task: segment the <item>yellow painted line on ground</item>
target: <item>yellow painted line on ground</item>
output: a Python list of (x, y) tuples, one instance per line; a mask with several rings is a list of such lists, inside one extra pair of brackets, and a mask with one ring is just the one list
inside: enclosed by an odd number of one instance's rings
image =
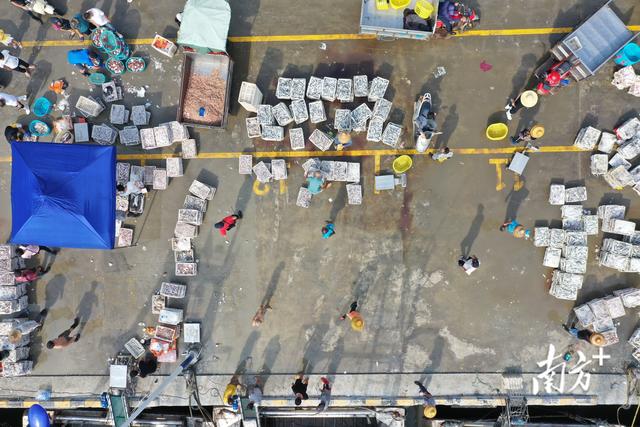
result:
[(271, 42), (290, 42), (313, 41), (349, 40), (369, 40), (376, 39), (376, 36), (371, 34), (310, 34), (306, 35), (284, 35), (262, 36), (232, 36), (228, 37), (228, 40), (233, 43), (248, 43)]
[[(379, 155), (375, 155), (374, 158), (374, 176), (375, 176), (379, 175), (380, 169), (380, 161), (381, 159)], [(378, 194), (381, 192), (377, 190), (376, 190), (374, 184), (374, 194)]]
[(517, 29), (471, 30), (461, 33), (456, 34), (456, 37), (477, 37), (500, 36), (516, 36), (535, 35), (564, 34), (572, 31), (572, 27), (557, 27), (555, 28), (523, 28)]
[[(433, 148), (421, 154), (414, 149), (387, 150), (383, 149), (358, 150), (328, 151), (269, 151), (247, 152), (208, 152), (198, 154), (197, 159), (234, 159), (243, 154), (251, 154), (257, 158), (299, 158), (322, 157), (376, 157), (379, 166), (379, 157), (383, 156), (412, 155), (427, 155), (433, 153)], [(522, 151), (522, 147), (502, 147), (498, 148), (461, 148), (450, 150), (456, 155), (487, 155), (504, 154), (511, 155), (518, 151)], [(117, 159), (125, 161), (134, 161), (163, 160), (173, 157), (180, 157), (180, 154), (162, 153), (139, 153), (135, 154), (118, 154)], [(571, 153), (585, 151), (573, 146), (544, 146), (537, 152), (527, 154), (550, 153)], [(0, 157), (0, 163), (6, 163), (11, 162), (11, 156)]]
[(503, 173), (502, 169), (504, 164), (505, 166), (508, 162), (508, 159), (500, 158), (496, 158), (492, 159), (489, 159), (489, 163), (495, 165), (496, 173), (497, 178), (496, 191), (502, 191), (506, 186), (503, 180)]
[[(369, 34), (341, 34), (312, 34), (290, 35), (250, 36), (232, 36), (228, 37), (229, 42), (234, 43), (253, 43), (286, 42), (325, 41), (370, 40), (375, 40), (377, 36)], [(555, 34), (564, 34), (572, 31), (573, 27), (549, 27), (545, 28), (531, 28), (471, 30), (458, 34), (454, 37), (484, 37), (507, 36), (529, 36)], [(75, 47), (91, 45), (91, 40), (87, 39), (83, 41), (79, 40), (54, 40), (32, 41), (22, 41), (23, 47)], [(137, 38), (135, 39), (127, 39), (127, 42), (132, 45), (143, 45), (152, 43), (153, 38)], [(632, 25), (627, 27), (632, 31), (636, 32), (640, 31), (640, 25)], [(176, 42), (175, 37), (169, 40)]]

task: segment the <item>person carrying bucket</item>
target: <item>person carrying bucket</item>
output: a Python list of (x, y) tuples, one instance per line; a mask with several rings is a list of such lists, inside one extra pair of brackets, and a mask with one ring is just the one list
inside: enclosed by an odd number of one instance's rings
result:
[(435, 417), (437, 413), (436, 404), (434, 397), (422, 383), (421, 381), (414, 381), (414, 385), (415, 384), (419, 387), (420, 393), (424, 399), (423, 414), (425, 418), (431, 419)]
[(346, 318), (350, 319), (352, 329), (358, 332), (362, 332), (364, 328), (364, 321), (361, 315), (357, 310), (357, 301), (354, 301), (351, 305), (348, 313), (341, 316), (340, 317), (341, 320), (345, 320)]
[(500, 231), (505, 231), (512, 235), (516, 238), (521, 239), (519, 238), (523, 238), (526, 240), (530, 239), (531, 235), (531, 230), (527, 229), (515, 220), (511, 220), (513, 221), (508, 221), (504, 223), (500, 226)]
[(532, 108), (537, 104), (538, 100), (538, 94), (532, 90), (528, 90), (523, 92), (514, 99), (510, 99), (508, 104), (505, 107), (507, 118), (510, 122), (512, 119), (512, 115), (516, 113), (523, 107), (528, 108)]

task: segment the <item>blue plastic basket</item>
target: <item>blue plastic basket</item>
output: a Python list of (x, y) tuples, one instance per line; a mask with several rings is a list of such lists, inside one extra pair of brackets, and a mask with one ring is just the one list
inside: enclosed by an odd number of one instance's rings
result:
[(44, 97), (40, 97), (35, 100), (32, 109), (33, 113), (38, 117), (42, 117), (48, 114), (52, 108), (52, 104), (50, 100)]
[(633, 65), (640, 62), (640, 47), (635, 43), (629, 43), (622, 49), (619, 55), (614, 58), (614, 62), (619, 65), (626, 66)]

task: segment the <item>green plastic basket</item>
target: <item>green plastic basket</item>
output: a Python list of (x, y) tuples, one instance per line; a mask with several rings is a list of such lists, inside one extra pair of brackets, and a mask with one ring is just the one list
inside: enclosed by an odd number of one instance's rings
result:
[[(109, 58), (105, 63), (105, 67), (110, 73), (115, 74), (122, 74), (126, 72), (126, 67), (124, 63), (118, 59), (114, 58)], [(116, 71), (109, 66), (110, 62), (116, 63), (114, 62), (119, 62), (122, 66), (122, 71)]]
[(106, 82), (107, 80), (106, 76), (102, 73), (92, 73), (88, 78), (90, 82), (91, 83), (95, 85), (100, 85)]

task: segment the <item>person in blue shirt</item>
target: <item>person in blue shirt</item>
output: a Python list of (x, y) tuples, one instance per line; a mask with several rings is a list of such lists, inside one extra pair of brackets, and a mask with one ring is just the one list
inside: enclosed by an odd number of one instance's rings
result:
[(91, 35), (92, 28), (96, 28), (92, 24), (85, 20), (81, 13), (77, 13), (71, 20), (71, 28), (74, 29), (79, 36), (81, 40), (84, 40), (84, 36)]
[(327, 183), (325, 179), (320, 171), (316, 171), (308, 175), (306, 179), (307, 183), (307, 188), (311, 194), (315, 195), (319, 193), (330, 185), (330, 183)]
[(67, 57), (68, 62), (81, 70), (81, 73), (86, 76), (90, 75), (90, 71), (94, 71), (99, 69), (102, 65), (102, 61), (98, 54), (88, 49), (76, 49), (68, 52)]
[(500, 231), (505, 231), (517, 238), (525, 238), (525, 241), (529, 239), (531, 235), (531, 231), (529, 229), (525, 229), (522, 225), (515, 220), (511, 220), (513, 221), (508, 221), (504, 223), (500, 226)]
[(325, 226), (323, 226), (321, 230), (323, 239), (327, 239), (334, 235), (335, 233), (335, 227), (333, 223), (329, 221), (327, 221)]

